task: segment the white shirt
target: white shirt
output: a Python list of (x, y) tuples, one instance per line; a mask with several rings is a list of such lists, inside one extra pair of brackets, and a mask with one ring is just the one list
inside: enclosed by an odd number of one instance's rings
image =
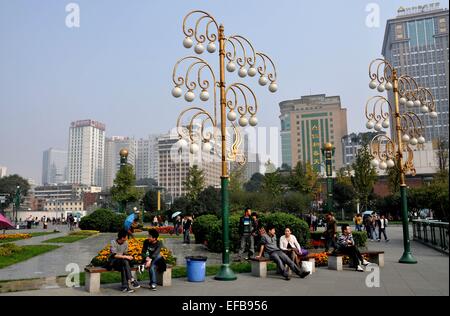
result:
[(301, 251), (301, 247), (297, 240), (295, 236), (291, 234), (290, 236), (290, 240), (289, 241), (287, 240), (285, 235), (281, 236), (280, 239), (280, 249), (283, 250), (288, 250), (288, 243), (290, 244), (292, 248), (295, 248)]

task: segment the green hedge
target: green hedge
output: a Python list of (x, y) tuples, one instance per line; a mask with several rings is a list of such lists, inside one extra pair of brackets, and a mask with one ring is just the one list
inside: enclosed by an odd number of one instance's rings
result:
[[(213, 252), (221, 252), (223, 247), (222, 240), (222, 220), (212, 215), (198, 216), (194, 224), (193, 229), (196, 241), (202, 243), (206, 241), (209, 250)], [(293, 215), (285, 213), (272, 213), (274, 214), (261, 215), (260, 218), (261, 225), (265, 226), (269, 223), (275, 225), (277, 238), (284, 234), (284, 230), (286, 227), (290, 227), (292, 232), (297, 238), (299, 242), (302, 246), (305, 246), (309, 240), (309, 228), (306, 222)], [(236, 214), (230, 216), (230, 252), (238, 252), (240, 245), (239, 226), (239, 222), (241, 215)]]
[(107, 209), (97, 209), (96, 211), (89, 215), (82, 218), (79, 225), (80, 229), (85, 230), (97, 230), (101, 232), (117, 232), (123, 228), (124, 223), (127, 216), (126, 214), (120, 214), (116, 213), (111, 210)]
[(367, 238), (367, 232), (365, 231), (352, 231), (352, 234), (354, 238), (355, 243), (357, 247), (364, 247), (366, 246)]
[(218, 221), (218, 217), (215, 215), (204, 215), (197, 217), (192, 226), (192, 231), (195, 236), (195, 242), (198, 244), (203, 244), (207, 239), (207, 235), (210, 226)]

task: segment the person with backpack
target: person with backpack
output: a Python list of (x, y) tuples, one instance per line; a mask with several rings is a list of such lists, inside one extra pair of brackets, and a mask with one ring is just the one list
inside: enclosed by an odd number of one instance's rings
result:
[(251, 209), (247, 207), (244, 212), (244, 215), (240, 219), (239, 226), (240, 244), (239, 255), (238, 257), (241, 262), (244, 253), (247, 249), (248, 256), (243, 260), (247, 260), (254, 255), (254, 237), (257, 230), (257, 225), (254, 219), (251, 215)]

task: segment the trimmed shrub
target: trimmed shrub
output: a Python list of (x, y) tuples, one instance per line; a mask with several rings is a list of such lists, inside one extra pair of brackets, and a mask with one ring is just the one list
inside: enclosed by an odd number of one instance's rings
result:
[(352, 233), (355, 243), (356, 247), (364, 247), (366, 246), (367, 238), (367, 232), (365, 231), (352, 231)]
[(210, 229), (211, 225), (216, 223), (219, 219), (216, 215), (202, 215), (198, 217), (197, 217), (193, 223), (192, 227), (192, 231), (195, 236), (195, 243), (199, 244), (203, 244), (207, 239), (207, 235)]
[(120, 214), (116, 213), (111, 210), (107, 209), (97, 209), (96, 211), (89, 215), (82, 218), (79, 225), (80, 229), (85, 230), (96, 230), (102, 232), (117, 232), (123, 228), (124, 223), (127, 216), (126, 214)]
[(261, 223), (265, 228), (268, 224), (272, 224), (275, 226), (275, 230), (278, 240), (284, 233), (285, 228), (288, 227), (291, 229), (291, 233), (296, 236), (298, 241), (302, 247), (306, 247), (307, 244), (310, 238), (309, 226), (305, 221), (291, 214), (278, 212), (276, 213), (261, 215), (260, 218)]
[[(306, 222), (293, 215), (284, 213), (273, 213), (275, 214), (260, 215), (260, 223), (265, 226), (270, 223), (275, 225), (276, 233), (278, 238), (284, 234), (284, 230), (286, 227), (290, 227), (292, 232), (297, 238), (302, 247), (306, 246), (309, 239), (309, 228)], [(222, 220), (217, 218), (214, 222), (211, 217), (211, 220), (206, 228), (206, 238), (208, 249), (213, 252), (222, 252)], [(230, 226), (230, 252), (237, 252), (240, 246), (239, 223), (241, 215), (237, 214), (230, 216), (229, 222)]]

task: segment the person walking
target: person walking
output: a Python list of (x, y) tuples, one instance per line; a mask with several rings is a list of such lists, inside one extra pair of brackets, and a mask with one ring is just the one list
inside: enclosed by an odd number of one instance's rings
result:
[(247, 207), (244, 212), (244, 215), (240, 218), (239, 227), (240, 242), (239, 257), (238, 257), (241, 262), (243, 254), (247, 249), (247, 255), (243, 260), (247, 260), (254, 255), (254, 235), (257, 231), (257, 226), (251, 214), (251, 209)]
[(184, 240), (183, 238), (183, 243), (188, 244), (190, 244), (190, 231), (192, 224), (192, 217), (188, 216), (186, 216), (186, 219), (183, 225), (183, 234)]
[(381, 235), (382, 233), (385, 239), (385, 242), (389, 242), (389, 240), (387, 237), (386, 232), (386, 228), (388, 224), (388, 220), (386, 219), (384, 215), (381, 215), (381, 217), (379, 221), (379, 231), (378, 242), (382, 241), (381, 240)]
[(178, 216), (180, 215), (176, 216), (175, 223), (174, 227), (176, 236), (179, 236), (179, 230), (182, 224), (182, 221), (180, 216)]

